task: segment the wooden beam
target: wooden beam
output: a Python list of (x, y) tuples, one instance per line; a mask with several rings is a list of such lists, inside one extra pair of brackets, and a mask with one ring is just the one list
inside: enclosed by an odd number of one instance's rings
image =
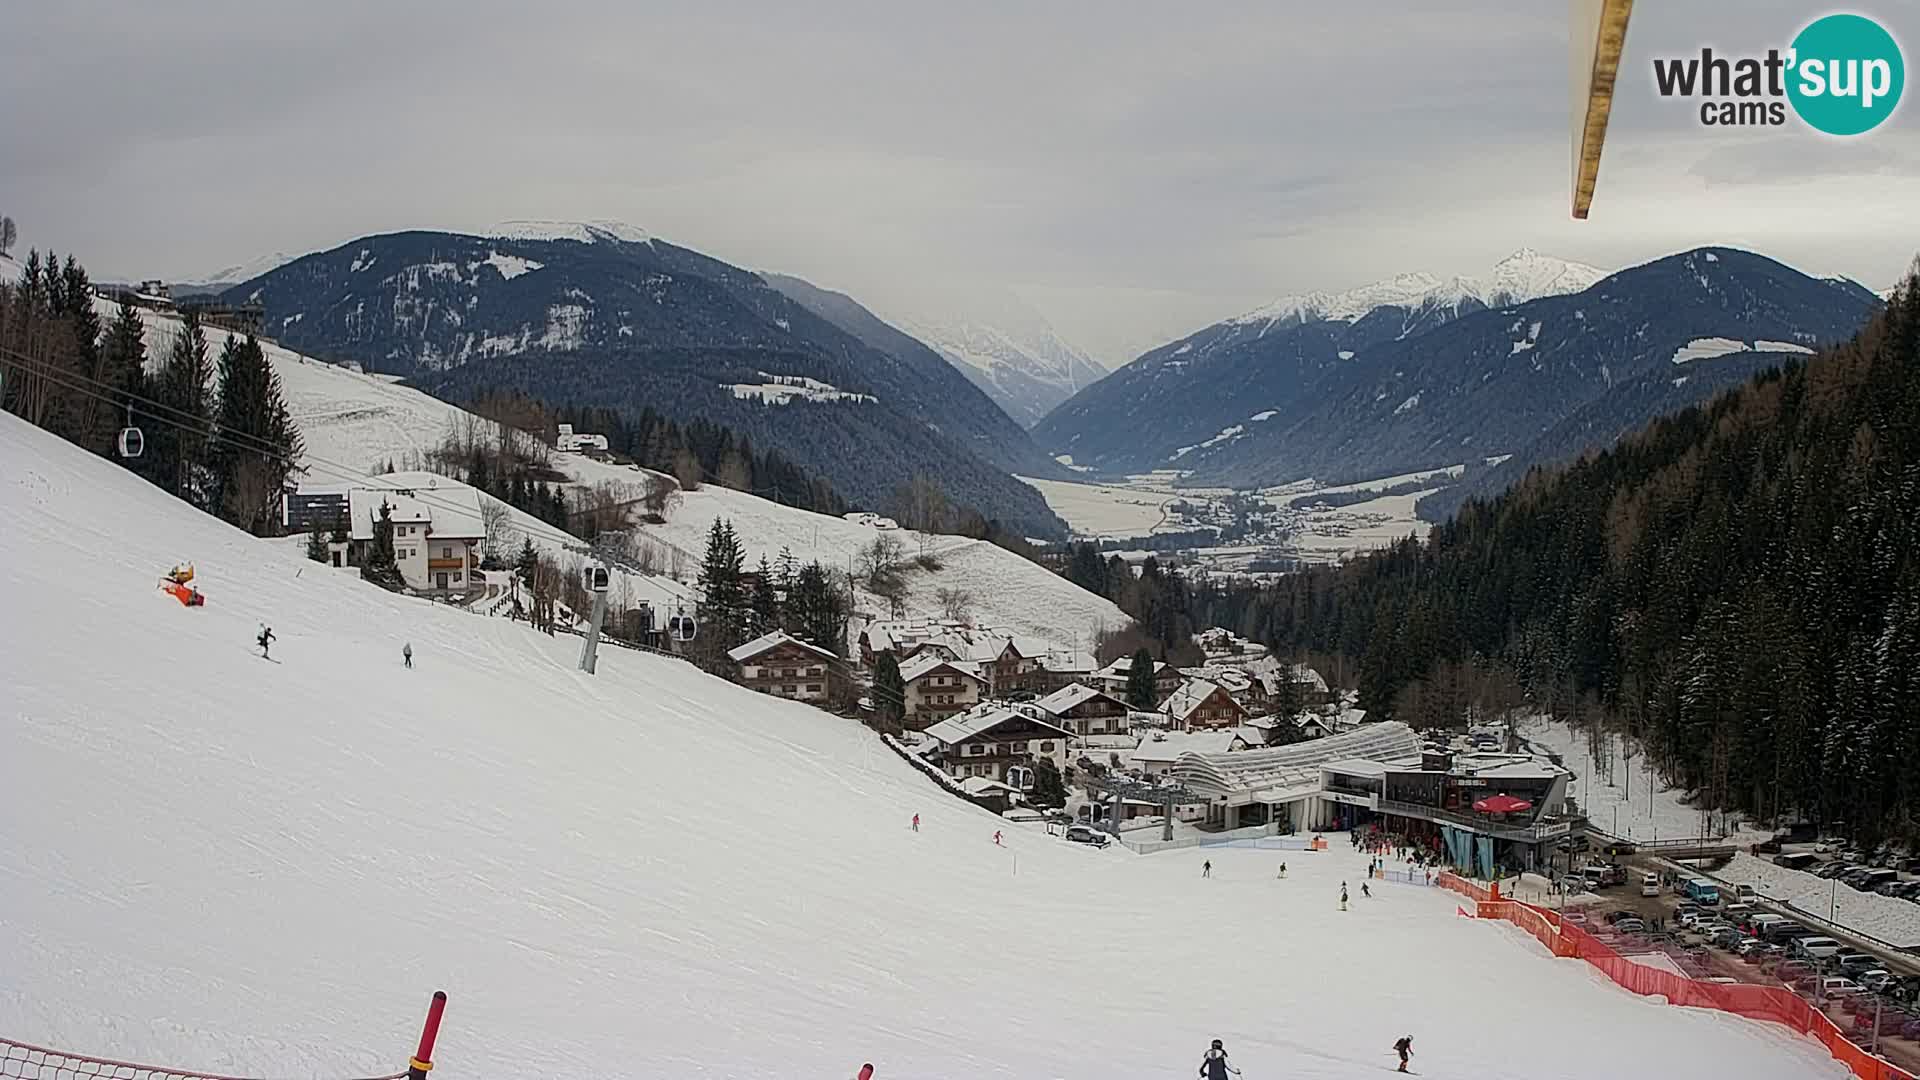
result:
[(1574, 93), (1573, 108), (1573, 218), (1587, 219), (1594, 192), (1633, 0), (1571, 0), (1571, 74)]

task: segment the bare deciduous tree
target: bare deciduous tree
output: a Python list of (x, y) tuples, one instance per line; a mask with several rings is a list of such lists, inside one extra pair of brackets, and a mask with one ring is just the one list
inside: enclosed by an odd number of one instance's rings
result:
[(896, 536), (883, 532), (859, 552), (857, 564), (862, 582), (868, 590), (883, 597), (893, 598), (904, 592), (904, 578), (900, 571), (899, 565), (904, 555), (904, 547)]
[(0, 216), (0, 254), (6, 254), (13, 247), (17, 240), (17, 231), (15, 221), (9, 216)]
[(970, 618), (974, 598), (972, 593), (966, 589), (954, 587), (940, 587), (935, 593), (944, 617), (949, 620), (964, 622)]

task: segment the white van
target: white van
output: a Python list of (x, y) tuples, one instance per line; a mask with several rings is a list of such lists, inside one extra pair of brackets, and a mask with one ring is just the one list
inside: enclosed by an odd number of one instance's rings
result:
[(1656, 897), (1660, 895), (1660, 880), (1657, 874), (1648, 873), (1643, 875), (1640, 888), (1640, 894), (1644, 897)]
[(1754, 936), (1764, 938), (1764, 931), (1769, 927), (1781, 924), (1787, 921), (1784, 916), (1770, 913), (1754, 915), (1747, 923)]
[(1825, 960), (1837, 954), (1843, 948), (1837, 940), (1827, 937), (1815, 937), (1811, 936), (1798, 939), (1792, 948), (1796, 955), (1811, 960)]

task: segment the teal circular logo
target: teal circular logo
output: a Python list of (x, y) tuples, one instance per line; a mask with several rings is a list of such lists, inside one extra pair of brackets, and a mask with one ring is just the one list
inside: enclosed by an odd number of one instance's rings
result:
[(1904, 61), (1898, 45), (1889, 32), (1873, 20), (1853, 13), (1824, 16), (1802, 29), (1792, 42), (1792, 68), (1787, 87), (1789, 100), (1800, 117), (1813, 128), (1830, 135), (1851, 136), (1873, 130), (1893, 113), (1904, 87)]

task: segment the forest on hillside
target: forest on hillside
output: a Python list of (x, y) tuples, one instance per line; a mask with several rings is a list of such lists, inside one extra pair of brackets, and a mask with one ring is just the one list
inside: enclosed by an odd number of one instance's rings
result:
[(1864, 839), (1920, 835), (1920, 277), (1909, 277), (1886, 308), (1852, 340), (1803, 362), (1767, 371), (1713, 401), (1666, 417), (1610, 448), (1560, 469), (1533, 471), (1503, 496), (1471, 502), (1429, 535), (1342, 565), (1295, 574), (1260, 589), (1195, 588), (1192, 600), (1198, 624), (1227, 626), (1287, 653), (1332, 653), (1353, 659), (1365, 708), (1420, 725), (1457, 726), (1476, 712), (1528, 704), (1643, 751), (1670, 780), (1701, 792), (1706, 803), (1770, 819), (1799, 813), (1832, 826), (1843, 823)]

